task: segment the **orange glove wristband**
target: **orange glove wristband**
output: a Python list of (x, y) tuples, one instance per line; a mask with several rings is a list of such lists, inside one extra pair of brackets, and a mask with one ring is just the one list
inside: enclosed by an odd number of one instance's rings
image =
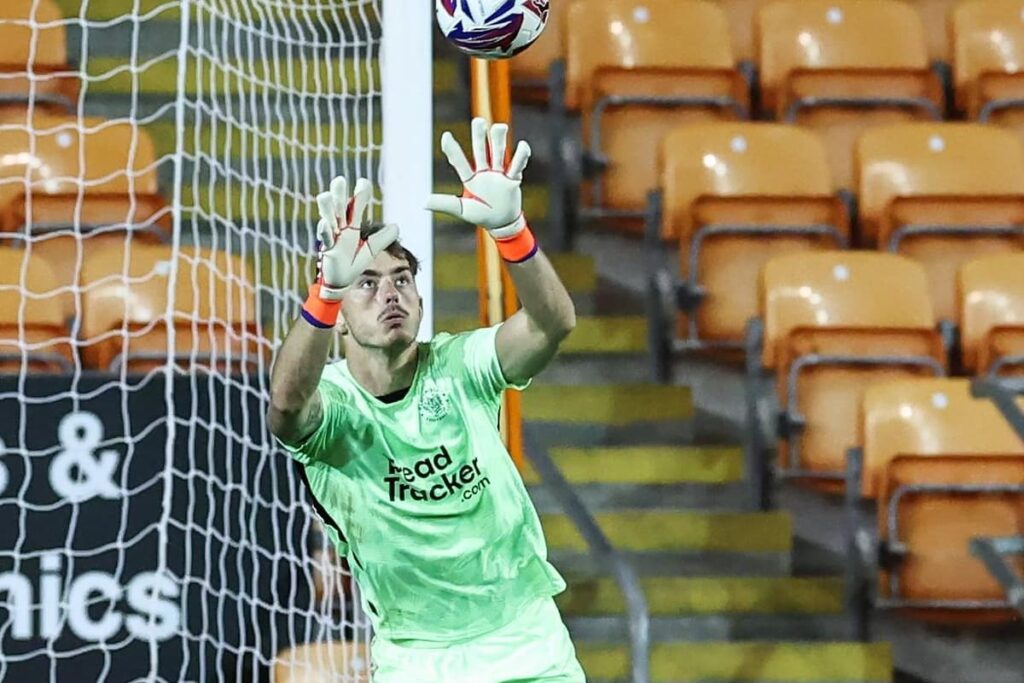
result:
[(521, 263), (532, 257), (538, 251), (538, 246), (534, 236), (528, 224), (523, 230), (511, 238), (495, 240), (499, 253), (504, 260), (511, 263)]
[(341, 302), (326, 301), (320, 298), (320, 283), (315, 283), (309, 287), (309, 294), (302, 310), (302, 317), (310, 324), (320, 329), (328, 329), (334, 327), (341, 310)]

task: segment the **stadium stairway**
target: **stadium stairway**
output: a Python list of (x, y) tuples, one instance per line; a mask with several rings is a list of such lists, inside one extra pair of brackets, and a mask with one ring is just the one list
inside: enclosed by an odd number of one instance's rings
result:
[[(700, 419), (688, 387), (646, 385), (645, 324), (636, 306), (600, 276), (591, 257), (574, 254), (552, 257), (577, 304), (580, 323), (555, 362), (524, 395), (524, 417), (586, 503), (613, 544), (633, 561), (642, 577), (652, 617), (652, 673), (658, 683), (846, 683), (891, 681), (890, 653), (885, 645), (844, 643), (840, 581), (835, 576), (794, 576), (791, 523), (786, 513), (751, 513), (743, 509), (740, 449), (726, 439), (706, 444), (697, 436)], [(143, 118), (161, 154), (174, 150), (173, 103), (177, 66), (174, 52), (180, 24), (175, 5), (161, 0), (92, 0), (85, 17), (95, 23), (87, 42), (75, 31), (69, 33), (70, 55), (96, 77), (85, 88), (86, 114)], [(624, 608), (620, 592), (602, 567), (593, 566), (580, 537), (530, 469), (524, 473), (540, 512), (554, 561), (568, 579), (569, 589), (558, 599), (591, 682), (624, 680), (628, 668)], [(476, 326), (476, 282), (473, 232), (441, 220), (435, 240), (436, 328), (454, 331)], [(441, 45), (435, 52), (435, 128), (467, 137), (468, 100), (460, 63)], [(289, 216), (291, 209), (252, 199), (244, 208), (225, 184), (198, 192), (186, 184), (185, 195), (222, 215)], [(525, 211), (542, 234), (547, 203), (542, 142), (524, 190)], [(257, 148), (240, 127), (214, 137), (210, 129), (197, 131), (205, 149), (239, 162)], [(436, 169), (438, 191), (458, 192), (453, 176), (438, 155)], [(250, 161), (253, 172), (281, 162), (270, 149)], [(373, 120), (352, 128), (348, 142), (368, 139)], [(138, 25), (111, 21), (136, 10), (150, 17)], [(80, 0), (57, 0), (68, 16), (80, 16)], [(319, 77), (352, 77), (357, 66), (348, 60), (341, 69)], [(160, 169), (165, 195), (170, 196), (171, 164)], [(339, 159), (324, 155), (324, 178), (336, 170)], [(543, 141), (543, 130), (523, 126), (521, 134)], [(331, 131), (323, 130), (318, 139), (333, 140)]]
[[(842, 582), (838, 576), (793, 576), (791, 520), (785, 512), (754, 513), (744, 510), (742, 453), (736, 445), (701, 443), (691, 392), (686, 387), (645, 384), (645, 321), (623, 312), (615, 294), (606, 294), (590, 258), (576, 254), (552, 258), (582, 313), (561, 354), (523, 395), (524, 416), (568, 481), (572, 483), (612, 544), (631, 559), (639, 572), (652, 617), (652, 680), (671, 683), (891, 681), (891, 662), (887, 645), (846, 643), (847, 627), (842, 613)], [(554, 564), (565, 574), (570, 587), (558, 600), (591, 681), (625, 681), (629, 664), (624, 599), (611, 576), (591, 561), (582, 538), (529, 467), (524, 474), (540, 513)], [(441, 266), (470, 256), (447, 253), (438, 257), (437, 299), (442, 311), (476, 295), (473, 269), (450, 269)], [(438, 329), (460, 330), (476, 326), (474, 317), (449, 315), (438, 318)]]

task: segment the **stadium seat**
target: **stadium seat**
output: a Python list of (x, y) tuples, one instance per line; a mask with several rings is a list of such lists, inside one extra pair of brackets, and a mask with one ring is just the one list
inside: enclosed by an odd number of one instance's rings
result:
[(70, 372), (73, 368), (73, 353), (65, 323), (56, 277), (48, 263), (32, 258), (25, 250), (0, 247), (0, 373), (19, 373), (24, 368), (38, 372)]
[(953, 69), (957, 106), (969, 119), (993, 123), (1014, 129), (1020, 135), (1024, 135), (1024, 80), (1020, 71), (1020, 66), (1024, 57), (1024, 22), (1021, 17), (1024, 10), (1024, 2), (1017, 0), (971, 0), (957, 5), (952, 15)]
[[(91, 253), (82, 270), (83, 312), (81, 327), (83, 362), (90, 367), (103, 370), (117, 370), (126, 363), (128, 372), (144, 372), (166, 363), (168, 344), (165, 318), (169, 311), (168, 292), (173, 265), (173, 251), (169, 246), (121, 242)], [(235, 371), (251, 370), (259, 364), (262, 347), (258, 344), (256, 300), (250, 270), (241, 258), (219, 251), (183, 245), (178, 256), (173, 295), (173, 305), (175, 362), (185, 370), (208, 369)]]
[(920, 119), (942, 119), (942, 87), (930, 68), (920, 20), (912, 7), (896, 0), (780, 0), (760, 8), (755, 31), (762, 92), (762, 107), (778, 119), (818, 130), (825, 140), (837, 187), (852, 189), (852, 155), (855, 141), (864, 130), (881, 124)]
[[(124, 240), (156, 242), (168, 234), (172, 212), (158, 193), (156, 160), (152, 141), (144, 131), (125, 121), (111, 122), (96, 118), (80, 120), (73, 116), (43, 112), (36, 112), (29, 127), (25, 112), (0, 113), (0, 230), (16, 231), (18, 243), (29, 237), (33, 256), (50, 262), (61, 286), (69, 290), (61, 297), (65, 317), (76, 315), (79, 309), (70, 288), (79, 284), (80, 269), (90, 252)], [(32, 177), (31, 191), (26, 191), (25, 176)]]
[[(120, 226), (137, 230), (170, 231), (171, 212), (158, 193), (157, 163), (153, 143), (146, 132), (127, 120), (110, 121), (39, 112), (29, 121), (24, 112), (10, 112), (0, 117), (0, 230), (17, 230), (31, 222), (29, 233), (35, 235), (54, 229), (74, 227), (81, 233), (92, 227)], [(25, 176), (31, 178), (31, 185), (26, 188)]]
[(1012, 133), (993, 127), (960, 123), (912, 123), (875, 128), (865, 133), (857, 144), (857, 162), (861, 244), (905, 255), (921, 263), (928, 274), (936, 315), (943, 320), (953, 320), (956, 313), (956, 275), (963, 262), (991, 253), (1020, 250), (1024, 244), (1024, 150)]
[(915, 9), (922, 22), (929, 58), (934, 62), (949, 64), (951, 60), (950, 27), (952, 10), (963, 0), (910, 0), (909, 4)]
[(986, 257), (966, 263), (961, 267), (958, 279), (959, 326), (962, 361), (965, 370), (973, 374), (1020, 375), (1024, 367), (1024, 252)]
[(334, 683), (338, 681), (349, 683), (370, 683), (370, 661), (369, 650), (365, 644), (345, 641), (337, 641), (328, 643), (311, 643), (294, 647), (279, 653), (275, 659), (273, 683)]
[(752, 63), (756, 60), (754, 31), (755, 17), (760, 8), (774, 0), (714, 0), (726, 14), (732, 39), (732, 48), (735, 59), (742, 63)]
[(768, 262), (762, 272), (762, 300), (763, 338), (761, 360), (763, 367), (774, 372), (781, 410), (778, 427), (780, 440), (779, 461), (782, 476), (793, 477), (821, 490), (834, 491), (841, 489), (847, 448), (858, 443), (857, 418), (864, 389), (876, 383), (902, 377), (945, 375), (946, 351), (933, 314), (924, 271), (918, 263), (893, 254), (849, 251), (803, 253), (778, 257)]
[(948, 622), (1004, 621), (1013, 619), (1015, 611), (1006, 609), (1004, 592), (982, 563), (970, 555), (969, 544), (974, 537), (1024, 534), (1024, 444), (991, 401), (972, 397), (968, 379), (922, 379), (898, 381), (872, 386), (863, 393), (861, 495), (877, 501), (877, 530), (879, 541), (878, 606), (908, 610), (921, 619)]
[(535, 104), (547, 102), (551, 64), (564, 58), (564, 28), (565, 18), (570, 4), (569, 0), (550, 3), (548, 21), (543, 33), (529, 49), (522, 52), (509, 60), (509, 67), (513, 98), (519, 102)]
[(61, 11), (53, 0), (5, 0), (0, 5), (0, 107), (21, 106), (30, 102), (35, 106), (57, 107), (63, 110), (73, 110), (77, 103), (79, 90), (78, 79), (70, 72), (74, 70), (67, 62), (66, 32)]
[[(662, 240), (679, 240), (680, 298), (686, 303), (677, 321), (678, 334), (690, 348), (741, 347), (745, 322), (757, 314), (757, 279), (763, 264), (779, 254), (846, 247), (848, 239), (848, 219), (843, 203), (835, 196), (824, 148), (814, 134), (794, 127), (770, 123), (723, 123), (693, 124), (673, 130), (661, 143), (659, 161), (660, 177), (658, 194), (651, 197), (655, 205), (648, 213)], [(660, 240), (651, 240), (652, 249)]]
[[(610, 220), (616, 225), (640, 233), (646, 193), (656, 185), (655, 159), (660, 141), (672, 128), (695, 121), (740, 119), (747, 117), (748, 85), (735, 67), (724, 13), (716, 5), (698, 0), (584, 0), (571, 3), (567, 22), (564, 93), (553, 92), (551, 130), (554, 149), (561, 150), (567, 132), (566, 111), (580, 111), (585, 153), (584, 174), (588, 180), (581, 189), (581, 216)], [(554, 154), (552, 199), (576, 206), (562, 155)], [(552, 209), (552, 216), (559, 220), (565, 213), (560, 206)]]

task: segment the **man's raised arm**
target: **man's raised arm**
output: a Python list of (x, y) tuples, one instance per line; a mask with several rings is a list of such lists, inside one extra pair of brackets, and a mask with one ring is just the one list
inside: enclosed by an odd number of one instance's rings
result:
[(323, 408), (317, 388), (330, 348), (334, 334), (331, 328), (320, 329), (300, 319), (292, 328), (276, 356), (270, 382), (270, 405), (267, 418), (271, 432), (285, 444), (298, 445), (318, 428), (323, 418)]
[(326, 362), (334, 335), (334, 327), (340, 312), (343, 292), (370, 264), (377, 255), (398, 238), (398, 227), (390, 225), (370, 236), (365, 243), (360, 238), (360, 227), (372, 194), (372, 188), (368, 180), (358, 179), (352, 199), (348, 195), (348, 184), (342, 176), (332, 180), (330, 191), (317, 196), (320, 219), (317, 228), (319, 245), (317, 279), (311, 287), (300, 318), (289, 333), (275, 359), (270, 385), (270, 406), (267, 417), (271, 432), (283, 442), (290, 445), (298, 445), (318, 428), (323, 418), (323, 408), (317, 387)]
[(447, 213), (484, 228), (496, 242), (499, 252), (507, 264), (523, 307), (500, 326), (496, 340), (496, 351), (505, 379), (514, 384), (519, 384), (533, 377), (545, 367), (555, 354), (561, 341), (572, 331), (576, 323), (574, 303), (548, 260), (540, 251), (522, 213), (521, 180), (531, 153), (529, 145), (522, 140), (506, 165), (508, 125), (500, 123), (489, 126), (483, 119), (475, 118), (471, 125), (473, 165), (450, 132), (444, 132), (441, 142), (442, 149), (465, 187), (462, 197), (433, 194), (428, 203), (428, 209)]

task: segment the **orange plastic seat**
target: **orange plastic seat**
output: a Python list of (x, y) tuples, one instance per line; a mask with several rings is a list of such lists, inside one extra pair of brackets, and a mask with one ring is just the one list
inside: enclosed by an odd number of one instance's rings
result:
[(857, 162), (862, 244), (906, 255), (924, 265), (938, 318), (952, 320), (956, 313), (955, 292), (956, 273), (964, 262), (987, 254), (1020, 250), (1024, 242), (1024, 150), (1012, 134), (996, 127), (956, 123), (927, 124), (921, 123), (879, 127), (864, 134), (857, 147)]
[(882, 124), (918, 119), (933, 120), (942, 118), (942, 97), (940, 84), (931, 70), (919, 17), (911, 6), (897, 0), (782, 0), (763, 6), (757, 15), (756, 34), (764, 110), (773, 112), (776, 118), (814, 129), (823, 136), (838, 188), (853, 188), (852, 157), (855, 141), (865, 129)]
[(1024, 3), (1016, 0), (971, 0), (957, 5), (952, 15), (953, 67), (954, 82), (958, 107), (965, 112), (968, 118), (1012, 128), (1020, 135), (1024, 135), (1024, 107), (1020, 106), (1024, 94), (1024, 80), (1020, 71), (1020, 66), (1024, 57)]
[(960, 342), (963, 366), (969, 372), (977, 374), (992, 373), (998, 375), (1020, 375), (1024, 369), (1024, 252), (986, 257), (963, 264), (958, 279), (958, 290)]
[(739, 122), (696, 124), (675, 129), (662, 141), (660, 158), (661, 238), (679, 240), (679, 267), (686, 298), (694, 303), (692, 309), (679, 314), (678, 333), (691, 347), (741, 347), (745, 323), (758, 313), (757, 279), (764, 264), (775, 256), (796, 252), (844, 248), (848, 240), (848, 218), (842, 202), (835, 196), (824, 148), (812, 133), (782, 124)]
[[(258, 343), (256, 297), (249, 268), (241, 258), (218, 251), (183, 245), (175, 262), (170, 246), (117, 243), (91, 254), (82, 271), (83, 309), (81, 328), (83, 361), (91, 368), (116, 370), (126, 363), (128, 372), (144, 372), (167, 363), (169, 343), (166, 319), (169, 314), (173, 321), (173, 361), (184, 370), (207, 369), (229, 372), (252, 370), (260, 364), (262, 346)], [(175, 277), (172, 302), (167, 301), (172, 271)]]
[(542, 103), (547, 101), (551, 64), (564, 58), (565, 53), (564, 36), (565, 17), (570, 3), (568, 0), (550, 3), (548, 21), (543, 33), (529, 49), (522, 52), (509, 60), (509, 67), (513, 98), (517, 101), (527, 103)]
[(343, 641), (336, 641), (328, 643), (312, 643), (294, 647), (279, 653), (275, 659), (273, 679), (275, 683), (334, 683), (338, 681), (349, 683), (370, 683), (370, 653), (366, 644)]
[(760, 8), (774, 0), (715, 0), (716, 4), (720, 6), (726, 14), (730, 31), (733, 54), (737, 62), (753, 62), (756, 58), (756, 48), (754, 34), (755, 17)]
[(78, 102), (79, 84), (73, 68), (67, 62), (67, 49), (66, 32), (61, 11), (53, 0), (5, 0), (0, 5), (0, 105), (22, 105), (30, 101), (36, 106), (52, 106), (71, 111)]
[(34, 259), (45, 261), (53, 270), (56, 286), (61, 289), (60, 302), (64, 318), (69, 319), (77, 316), (81, 309), (80, 287), (82, 283), (82, 269), (94, 252), (105, 250), (112, 245), (121, 245), (127, 241), (135, 244), (159, 242), (155, 234), (145, 231), (134, 233), (113, 229), (106, 229), (77, 234), (64, 230), (53, 231), (32, 237), (30, 241), (31, 254)]
[(23, 111), (0, 116), (0, 229), (15, 230), (30, 223), (29, 233), (34, 235), (54, 229), (70, 227), (79, 232), (91, 227), (118, 225), (137, 230), (169, 231), (171, 216), (169, 209), (158, 192), (158, 172), (154, 146), (148, 134), (131, 122), (123, 120), (113, 121), (37, 112), (29, 123)]
[[(735, 67), (725, 15), (715, 4), (694, 0), (574, 0), (567, 16), (566, 49), (565, 108), (582, 113), (584, 147), (601, 168), (582, 189), (583, 216), (610, 220), (625, 229), (640, 233), (646, 195), (657, 183), (656, 158), (659, 144), (666, 134), (679, 125), (699, 121), (747, 118), (748, 86)], [(556, 119), (553, 130), (562, 129)]]
[(952, 21), (952, 13), (962, 0), (910, 0), (909, 4), (914, 8), (921, 20), (929, 57), (934, 62), (950, 63), (952, 51), (950, 25)]
[(781, 409), (779, 462), (782, 474), (824, 490), (835, 491), (842, 487), (846, 449), (858, 444), (858, 416), (864, 391), (870, 386), (893, 378), (945, 375), (946, 352), (933, 315), (925, 274), (919, 263), (892, 254), (850, 251), (801, 253), (779, 257), (768, 262), (762, 271), (763, 367), (774, 371)]
[(72, 348), (63, 313), (57, 281), (53, 271), (47, 263), (32, 258), (24, 250), (0, 247), (0, 373), (19, 373), (26, 369), (37, 372), (70, 372), (74, 369)]
[(871, 387), (864, 393), (862, 427), (863, 433), (862, 494), (877, 499), (878, 534), (886, 561), (879, 571), (879, 605), (905, 609), (921, 619), (948, 622), (987, 622), (1012, 620), (1016, 613), (1005, 608), (1005, 594), (980, 561), (972, 556), (968, 547), (973, 537), (1024, 534), (1024, 444), (990, 400), (972, 398), (969, 379), (924, 379), (886, 383)]

